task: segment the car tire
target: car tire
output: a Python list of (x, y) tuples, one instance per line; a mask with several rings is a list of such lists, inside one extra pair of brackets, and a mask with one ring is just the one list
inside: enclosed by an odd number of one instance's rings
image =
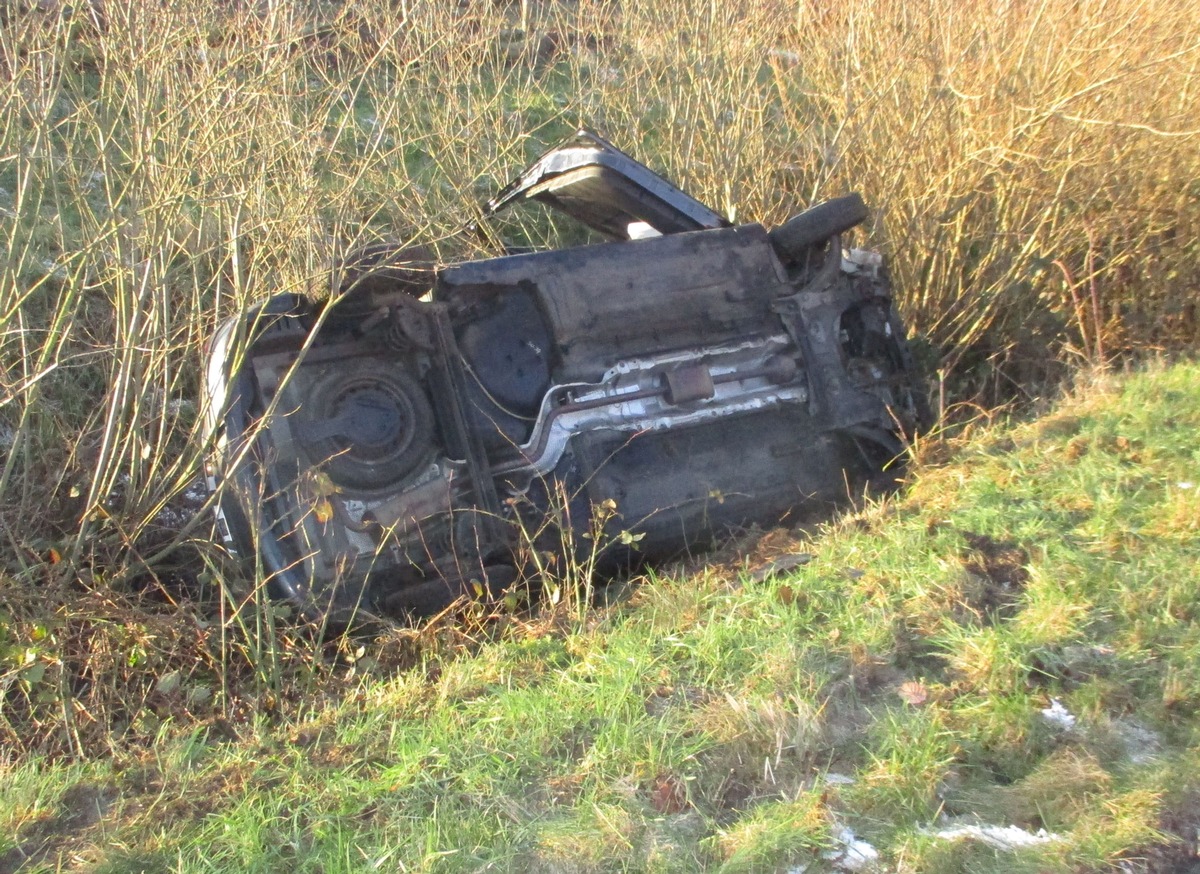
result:
[(769, 232), (768, 236), (778, 255), (785, 261), (798, 261), (814, 246), (863, 222), (869, 213), (861, 194), (853, 193), (823, 203), (804, 211)]

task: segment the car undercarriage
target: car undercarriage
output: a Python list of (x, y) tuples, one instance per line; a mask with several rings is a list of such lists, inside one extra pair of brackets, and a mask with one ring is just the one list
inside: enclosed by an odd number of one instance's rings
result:
[(461, 595), (497, 594), (530, 576), (531, 556), (556, 555), (565, 565), (582, 558), (602, 574), (689, 552), (747, 524), (774, 524), (803, 508), (845, 496), (848, 480), (876, 473), (901, 453), (904, 439), (926, 424), (927, 410), (881, 258), (875, 253), (843, 250), (840, 236), (868, 216), (858, 194), (826, 201), (774, 229), (728, 222), (595, 134), (584, 131), (543, 155), (484, 207), (485, 216), (530, 199), (567, 214), (606, 238), (606, 242), (440, 265), (420, 246), (375, 246), (343, 264), (341, 284), (328, 302), (285, 293), (227, 321), (214, 337), (207, 366), (208, 417), (214, 440), (210, 484), (219, 494), (221, 534), (234, 552), (256, 562), (271, 594), (312, 615), (341, 619), (355, 612), (428, 615)]

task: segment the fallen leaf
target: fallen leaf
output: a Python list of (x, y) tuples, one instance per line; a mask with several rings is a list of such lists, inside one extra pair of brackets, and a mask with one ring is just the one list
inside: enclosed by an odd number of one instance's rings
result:
[(328, 498), (322, 496), (315, 502), (313, 510), (315, 518), (320, 524), (324, 524), (330, 521), (333, 516), (333, 508)]
[(650, 795), (651, 804), (657, 812), (664, 814), (674, 814), (679, 813), (687, 807), (687, 799), (683, 782), (673, 775), (663, 775), (658, 778)]
[(312, 481), (313, 489), (317, 495), (326, 496), (339, 493), (341, 490), (324, 471), (315, 471), (312, 476)]
[(181, 672), (178, 670), (172, 670), (161, 676), (155, 684), (155, 691), (160, 694), (169, 695), (179, 688), (181, 681)]
[(759, 568), (750, 575), (751, 580), (755, 582), (761, 582), (773, 576), (788, 571), (812, 561), (814, 556), (808, 553), (795, 553), (782, 556)]
[(922, 705), (928, 700), (929, 694), (928, 689), (920, 681), (909, 681), (902, 684), (898, 690), (898, 695), (906, 702), (911, 705), (916, 706)]

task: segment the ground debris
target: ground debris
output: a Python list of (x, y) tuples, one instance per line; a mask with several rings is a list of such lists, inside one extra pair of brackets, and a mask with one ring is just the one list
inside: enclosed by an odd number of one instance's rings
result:
[(984, 825), (975, 823), (939, 829), (930, 833), (936, 838), (953, 841), (964, 840), (977, 840), (997, 850), (1009, 852), (1028, 847), (1046, 844), (1063, 840), (1060, 835), (1040, 829), (1036, 832), (1031, 832), (1014, 825), (1006, 826)]
[(1076, 725), (1076, 719), (1056, 697), (1051, 702), (1050, 706), (1041, 710), (1041, 715), (1046, 722), (1065, 731), (1071, 730)]
[(840, 846), (821, 854), (823, 858), (832, 862), (834, 867), (838, 870), (850, 872), (858, 872), (870, 870), (879, 859), (879, 851), (868, 842), (858, 839), (851, 828), (843, 828), (837, 835), (837, 840)]
[(750, 575), (750, 580), (754, 582), (761, 582), (778, 575), (788, 572), (813, 560), (814, 556), (809, 553), (792, 553), (781, 556), (754, 570)]

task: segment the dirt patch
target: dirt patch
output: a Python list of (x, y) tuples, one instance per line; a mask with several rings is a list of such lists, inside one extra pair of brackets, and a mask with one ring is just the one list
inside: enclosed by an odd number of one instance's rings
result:
[(962, 532), (969, 549), (959, 557), (968, 578), (963, 587), (963, 601), (985, 624), (1015, 615), (1021, 594), (1029, 579), (1028, 565), (1030, 556), (1024, 549), (1009, 541), (998, 541), (986, 535)]
[(719, 785), (714, 795), (715, 805), (719, 813), (717, 818), (723, 821), (731, 821), (733, 817), (729, 815), (738, 813), (746, 809), (757, 796), (754, 786), (742, 780), (733, 770)]
[(1193, 791), (1186, 794), (1182, 800), (1164, 813), (1158, 826), (1170, 841), (1135, 849), (1123, 854), (1121, 869), (1142, 874), (1200, 874), (1200, 792)]
[(18, 844), (0, 856), (0, 874), (15, 874), (18, 870), (37, 865), (49, 859), (68, 842), (103, 819), (117, 796), (116, 790), (111, 786), (80, 782), (66, 790), (59, 802), (58, 814), (36, 820), (20, 831)]
[(646, 714), (654, 718), (661, 718), (671, 711), (689, 711), (704, 705), (712, 699), (712, 693), (702, 687), (685, 685), (680, 686), (658, 685), (648, 695), (645, 702)]

